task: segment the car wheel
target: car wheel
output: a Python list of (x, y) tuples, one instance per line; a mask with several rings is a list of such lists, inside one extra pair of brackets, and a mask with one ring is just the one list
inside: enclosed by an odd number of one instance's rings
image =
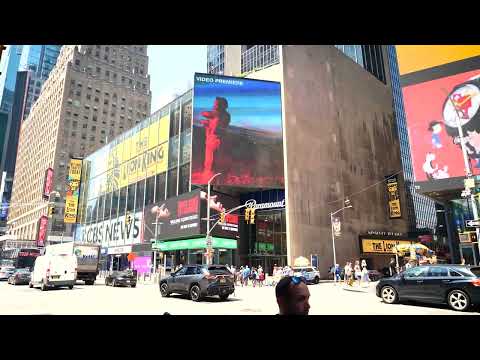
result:
[(117, 285), (116, 280), (113, 280), (112, 285), (114, 287), (118, 286)]
[(45, 281), (42, 281), (41, 290), (43, 291), (47, 291), (48, 289), (47, 285), (46, 285)]
[(223, 301), (227, 300), (229, 296), (229, 294), (221, 294), (223, 295), (219, 295), (220, 299)]
[(136, 284), (132, 285), (131, 284), (131, 288), (135, 288), (136, 286)]
[(167, 283), (162, 283), (160, 286), (160, 290), (162, 297), (169, 297), (170, 294), (168, 290), (168, 286)]
[(470, 305), (470, 301), (469, 297), (464, 291), (458, 290), (454, 290), (449, 293), (447, 298), (448, 304), (453, 310), (460, 311), (464, 311), (468, 309)]
[(69, 285), (68, 287), (70, 290), (73, 289), (74, 286), (73, 285)]
[(29, 286), (29, 288), (33, 288), (33, 285), (30, 281)]
[(390, 304), (396, 303), (398, 300), (398, 296), (397, 292), (393, 287), (389, 286), (384, 286), (381, 290), (381, 297), (384, 302)]
[(314, 280), (314, 284), (318, 284), (320, 280), (318, 276), (316, 276)]
[(198, 285), (193, 285), (190, 289), (190, 296), (191, 300), (196, 302), (200, 301), (201, 295), (201, 291)]

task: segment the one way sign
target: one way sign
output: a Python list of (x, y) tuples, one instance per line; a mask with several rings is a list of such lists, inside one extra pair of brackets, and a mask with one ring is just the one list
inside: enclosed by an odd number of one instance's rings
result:
[(467, 220), (466, 223), (466, 227), (480, 227), (480, 219), (476, 219), (478, 220)]

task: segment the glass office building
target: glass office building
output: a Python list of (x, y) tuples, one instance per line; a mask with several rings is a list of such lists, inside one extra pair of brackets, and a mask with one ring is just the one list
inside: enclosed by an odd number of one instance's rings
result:
[(12, 110), (15, 88), (16, 78), (23, 46), (21, 45), (7, 45), (7, 49), (3, 52), (0, 67), (0, 110), (8, 113)]

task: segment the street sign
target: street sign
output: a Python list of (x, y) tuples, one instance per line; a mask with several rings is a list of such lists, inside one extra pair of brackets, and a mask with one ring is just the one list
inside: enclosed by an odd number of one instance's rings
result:
[(466, 220), (465, 225), (466, 223), (466, 227), (480, 227), (480, 219), (476, 219), (478, 220)]

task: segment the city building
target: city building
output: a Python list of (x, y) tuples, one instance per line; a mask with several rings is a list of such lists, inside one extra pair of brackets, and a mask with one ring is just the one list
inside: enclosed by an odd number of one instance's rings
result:
[(0, 193), (0, 204), (2, 204), (2, 211), (0, 215), (0, 229), (5, 228), (8, 211), (8, 204), (11, 198), (11, 193), (14, 174), (18, 143), (21, 121), (27, 117), (30, 111), (32, 104), (37, 100), (44, 82), (45, 82), (54, 66), (60, 51), (61, 45), (23, 45), (16, 75), (13, 97), (10, 112), (11, 116), (6, 128), (6, 132), (4, 144), (0, 158), (0, 173), (2, 176), (3, 192)]
[[(243, 210), (238, 211), (225, 231), (233, 231), (237, 235), (229, 238), (213, 234), (214, 262), (261, 265), (271, 274), (274, 265), (294, 264), (297, 257), (306, 257), (319, 267), (323, 277), (327, 277), (326, 269), (335, 261), (331, 233), (335, 229), (335, 255), (338, 263), (364, 258), (372, 269), (379, 269), (386, 265), (393, 254), (392, 247), (399, 241), (414, 241), (407, 236), (408, 229), (399, 142), (393, 111), (387, 51), (385, 46), (364, 46), (357, 48), (370, 53), (354, 60), (335, 46), (265, 46), (226, 46), (209, 47), (209, 71), (238, 76), (234, 78), (204, 74), (197, 75), (195, 80), (210, 84), (246, 84), (248, 80), (260, 80), (254, 86), (263, 87), (281, 85), (281, 146), (272, 146), (273, 142), (251, 140), (237, 141), (245, 132), (239, 128), (229, 141), (238, 146), (222, 148), (226, 155), (237, 160), (221, 163), (222, 169), (202, 177), (195, 165), (198, 154), (196, 147), (204, 141), (198, 130), (199, 116), (210, 116), (203, 109), (208, 106), (196, 88), (192, 105), (192, 90), (186, 93), (84, 160), (76, 240), (103, 244), (104, 268), (123, 268), (129, 265), (127, 255), (132, 252), (169, 266), (181, 263), (205, 261), (206, 234), (203, 222), (193, 236), (165, 235), (165, 228), (159, 232), (165, 238), (155, 245), (157, 256), (152, 254), (152, 237), (157, 240), (157, 226), (174, 226), (177, 222), (161, 223), (151, 220), (151, 213), (178, 212), (197, 206), (197, 199), (204, 199), (210, 174), (218, 171), (223, 181), (210, 187), (227, 209), (255, 202), (255, 223), (245, 224)], [(126, 175), (140, 161), (134, 159), (146, 159), (148, 169), (131, 177)], [(244, 185), (224, 185), (228, 178), (224, 172), (234, 172), (244, 170), (244, 177), (231, 176)], [(278, 175), (271, 183), (257, 175), (262, 169)], [(157, 158), (161, 165), (150, 169), (149, 161), (157, 153), (169, 156)], [(216, 98), (214, 107), (218, 109), (228, 105), (224, 98)], [(348, 197), (353, 207), (340, 211)], [(333, 212), (337, 212), (334, 227), (330, 220)], [(270, 110), (257, 113), (271, 113), (273, 104), (267, 101)], [(262, 149), (258, 153), (251, 149), (256, 146)], [(235, 106), (228, 99), (233, 114)], [(265, 132), (249, 132), (261, 136)], [(217, 96), (228, 96), (221, 92)]]
[(414, 178), (410, 149), (410, 145), (400, 81), (400, 77), (395, 46), (389, 44), (388, 49), (388, 58), (390, 70), (392, 92), (393, 94), (393, 103), (395, 112), (395, 116), (399, 137), (403, 172), (405, 180), (406, 206), (409, 223), (409, 231), (414, 232), (421, 230), (430, 230), (431, 233), (435, 232), (437, 221), (437, 216), (435, 202), (431, 199), (425, 196), (418, 194), (415, 189)]
[(2, 58), (0, 64), (0, 110), (9, 113), (12, 107), (15, 88), (16, 75), (19, 67), (20, 59), (22, 53), (23, 45), (8, 45), (2, 54)]
[[(64, 45), (61, 50), (55, 66), (42, 87), (37, 101), (33, 103), (29, 114), (21, 125), (15, 174), (7, 223), (11, 232), (19, 240), (36, 240), (39, 219), (47, 215), (48, 200), (55, 203), (55, 214), (49, 219), (48, 228), (49, 240), (72, 237), (72, 224), (63, 223), (66, 186), (65, 180), (68, 173), (69, 159), (74, 158), (83, 158), (103, 146), (119, 134), (135, 126), (150, 113), (151, 99), (148, 65), (147, 47), (143, 45)], [(44, 200), (44, 182), (47, 169), (53, 169), (53, 188), (48, 199)]]
[[(480, 149), (475, 135), (480, 131), (478, 124), (479, 115), (478, 96), (480, 92), (480, 45), (399, 45), (390, 48), (391, 60), (395, 51), (398, 62), (394, 64), (398, 68), (397, 83), (397, 118), (403, 139), (405, 160), (403, 164), (407, 166), (406, 177), (413, 185), (411, 193), (413, 198), (417, 225), (430, 227), (434, 224), (431, 214), (434, 206), (437, 218), (433, 236), (426, 244), (432, 246), (440, 246), (436, 253), (448, 252), (448, 260), (458, 264), (463, 257), (466, 264), (477, 265), (480, 260), (478, 249), (479, 230), (469, 224), (469, 220), (474, 220), (478, 218), (473, 206), (479, 207), (478, 199), (472, 200), (471, 196), (463, 193), (478, 193), (480, 173), (479, 159)], [(461, 132), (458, 127), (462, 129), (465, 145), (462, 150)], [(465, 183), (466, 178), (470, 178), (471, 184)], [(425, 202), (424, 196), (431, 200)], [(448, 238), (447, 244), (442, 240)]]

